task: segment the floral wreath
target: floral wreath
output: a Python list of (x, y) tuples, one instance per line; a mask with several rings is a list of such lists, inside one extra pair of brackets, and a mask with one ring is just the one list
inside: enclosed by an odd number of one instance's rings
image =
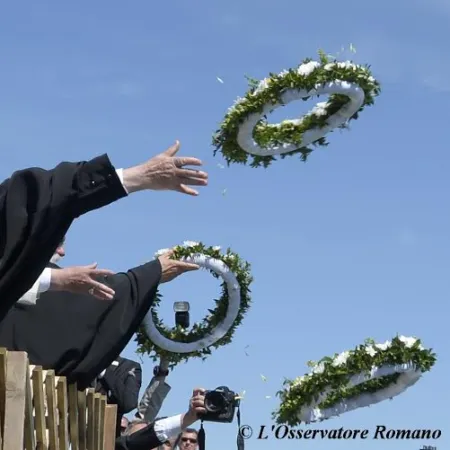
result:
[(383, 344), (376, 344), (372, 339), (368, 339), (354, 350), (336, 354), (334, 358), (326, 357), (317, 363), (311, 362), (307, 364), (313, 369), (309, 374), (293, 380), (286, 380), (282, 391), (277, 393), (281, 400), (280, 408), (272, 415), (277, 422), (295, 426), (301, 423), (319, 422), (361, 407), (366, 407), (397, 396), (417, 382), (424, 372), (429, 371), (436, 361), (436, 355), (429, 349), (424, 349), (420, 340), (412, 337), (398, 336), (391, 341), (387, 341)]
[[(371, 74), (368, 66), (357, 65), (350, 61), (340, 62), (328, 56), (319, 51), (320, 63), (309, 58), (304, 60), (298, 68), (286, 70), (278, 74), (272, 74), (260, 82), (250, 79), (250, 89), (243, 98), (238, 98), (233, 106), (228, 111), (213, 139), (214, 155), (220, 150), (228, 164), (237, 163), (246, 164), (250, 156), (253, 160), (250, 166), (255, 167), (261, 166), (268, 167), (278, 154), (283, 157), (300, 153), (302, 161), (306, 161), (308, 155), (313, 151), (309, 146), (324, 146), (328, 145), (324, 136), (336, 128), (347, 128), (347, 122), (357, 119), (360, 111), (374, 103), (374, 98), (380, 94), (380, 86)], [(319, 103), (308, 113), (299, 119), (285, 121), (272, 125), (267, 122), (266, 116), (279, 107), (300, 99), (307, 100), (313, 96), (325, 95), (330, 94), (328, 101)]]
[[(251, 300), (249, 286), (253, 280), (250, 274), (250, 265), (229, 249), (222, 255), (220, 247), (207, 247), (201, 243), (187, 241), (181, 246), (175, 246), (173, 258), (196, 264), (207, 270), (216, 278), (222, 278), (222, 293), (219, 299), (215, 300), (216, 306), (204, 320), (193, 325), (192, 329), (188, 331), (180, 327), (169, 328), (165, 326), (159, 318), (156, 310), (162, 298), (161, 294), (157, 293), (151, 309), (137, 333), (138, 353), (150, 355), (155, 362), (161, 357), (167, 358), (172, 368), (177, 362), (185, 361), (192, 357), (200, 357), (204, 359), (211, 354), (211, 347), (216, 348), (229, 344), (236, 329), (241, 323), (245, 314), (249, 308)], [(170, 249), (164, 249), (157, 252), (155, 257), (167, 253)]]

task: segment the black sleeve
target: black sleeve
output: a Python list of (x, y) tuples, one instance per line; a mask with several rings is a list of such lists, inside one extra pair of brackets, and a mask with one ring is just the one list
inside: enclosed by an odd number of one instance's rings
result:
[[(143, 265), (130, 270), (126, 273), (122, 273), (109, 277), (104, 280), (115, 292), (115, 298), (112, 302), (99, 301), (94, 303), (90, 297), (88, 303), (84, 303), (86, 310), (91, 309), (92, 313), (86, 312), (86, 317), (94, 314), (97, 318), (96, 328), (86, 327), (85, 333), (89, 335), (89, 346), (80, 361), (71, 369), (69, 373), (65, 372), (69, 382), (77, 382), (79, 387), (83, 389), (89, 385), (95, 377), (109, 366), (120, 355), (139, 327), (152, 305), (161, 277), (161, 264), (157, 259)], [(106, 309), (94, 312), (94, 307), (108, 305)], [(40, 299), (41, 303), (45, 294)], [(74, 307), (78, 306), (74, 301)]]
[(112, 365), (108, 367), (104, 376), (101, 382), (104, 383), (111, 392), (111, 397), (116, 404), (117, 404), (121, 414), (126, 414), (137, 408), (138, 404), (139, 394), (142, 382), (142, 370), (140, 364), (134, 361), (122, 358), (118, 366)]
[(157, 437), (154, 428), (154, 422), (146, 427), (130, 435), (126, 436), (122, 436), (117, 439), (116, 440), (115, 450), (146, 450), (155, 449), (162, 444)]
[(0, 185), (0, 321), (4, 318), (8, 310), (24, 293), (28, 291), (47, 265), (57, 246), (61, 241), (76, 218), (88, 212), (105, 206), (127, 195), (107, 155), (103, 155), (90, 161), (76, 163), (64, 162), (50, 170), (35, 168), (18, 171)]

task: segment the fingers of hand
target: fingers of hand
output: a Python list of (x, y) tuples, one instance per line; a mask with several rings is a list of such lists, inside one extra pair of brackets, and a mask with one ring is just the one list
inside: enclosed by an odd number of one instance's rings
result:
[(169, 251), (159, 256), (160, 261), (165, 261), (171, 259), (173, 256), (174, 252), (173, 250), (169, 250)]
[(182, 178), (191, 179), (202, 179), (207, 180), (209, 175), (205, 172), (193, 169), (185, 169), (179, 168), (176, 173), (178, 177)]
[(104, 276), (113, 275), (116, 273), (112, 271), (107, 269), (96, 269), (91, 272), (91, 277), (97, 277)]
[(184, 184), (180, 184), (175, 190), (181, 193), (182, 193), (193, 196), (198, 196), (199, 194), (199, 192), (189, 187)]
[(203, 406), (198, 406), (194, 408), (196, 413), (200, 415), (202, 415), (206, 413), (207, 412), (205, 407)]
[(109, 287), (105, 285), (94, 280), (91, 280), (90, 283), (91, 289), (94, 289), (94, 293), (95, 292), (99, 294), (102, 293), (102, 294), (107, 296), (108, 299), (113, 299), (115, 294), (115, 291)]
[(198, 388), (194, 388), (193, 393), (193, 397), (199, 396), (203, 396), (203, 400), (204, 399), (204, 395), (206, 391), (204, 388), (202, 388), (196, 387)]
[(204, 390), (195, 389), (194, 392), (191, 402), (192, 409), (198, 414), (202, 414), (206, 413), (205, 404)]
[(112, 300), (113, 298), (111, 295), (99, 290), (92, 288), (89, 293), (96, 298), (100, 300)]
[(177, 269), (183, 272), (195, 270), (197, 270), (201, 267), (199, 265), (191, 263), (184, 262), (182, 261), (178, 261), (177, 265)]
[(173, 145), (163, 152), (166, 156), (168, 156), (173, 157), (178, 151), (180, 147), (180, 143), (177, 139), (174, 145)]
[(197, 186), (206, 186), (208, 183), (208, 181), (204, 179), (194, 178), (179, 178), (178, 180), (180, 184), (184, 185)]
[(203, 165), (202, 161), (200, 159), (193, 157), (178, 157), (174, 159), (174, 161), (175, 165), (179, 168), (190, 165), (193, 166), (199, 166)]

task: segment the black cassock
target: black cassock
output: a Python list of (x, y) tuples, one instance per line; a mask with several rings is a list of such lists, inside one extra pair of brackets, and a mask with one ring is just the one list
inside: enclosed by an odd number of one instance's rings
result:
[(103, 155), (90, 161), (75, 163), (63, 162), (51, 170), (33, 168), (17, 171), (0, 185), (0, 321), (19, 298), (30, 289), (49, 261), (58, 245), (66, 234), (73, 221), (78, 217), (88, 212), (105, 206), (127, 195), (107, 155)]
[[(161, 276), (161, 266), (158, 259), (132, 269), (125, 273), (119, 273), (100, 280), (115, 290), (115, 298), (111, 301), (99, 300), (87, 295), (64, 292), (44, 292), (34, 305), (15, 304), (10, 310), (5, 318), (0, 324), (0, 346), (13, 351), (27, 351), (32, 365), (41, 365), (45, 369), (52, 369), (60, 376), (66, 376), (69, 383), (77, 381), (79, 390), (91, 386), (97, 376), (117, 359), (137, 330), (152, 304)], [(50, 263), (49, 267), (56, 267)]]

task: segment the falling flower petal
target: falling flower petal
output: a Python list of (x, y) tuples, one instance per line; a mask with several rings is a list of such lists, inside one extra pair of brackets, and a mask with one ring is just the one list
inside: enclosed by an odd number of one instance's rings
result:
[(266, 382), (267, 380), (267, 378), (263, 375), (262, 374), (260, 375), (263, 382)]
[(270, 399), (272, 397), (268, 395), (264, 397), (267, 399)]
[(225, 189), (222, 191), (222, 195), (225, 196), (227, 192), (227, 189)]
[(224, 169), (225, 167), (225, 166), (219, 163), (218, 165), (217, 163), (217, 167), (221, 168), (219, 169)]
[(355, 53), (356, 53), (356, 48), (352, 45), (354, 44), (350, 44), (350, 52)]
[(220, 77), (216, 77), (218, 82), (219, 82), (223, 84), (224, 82)]

